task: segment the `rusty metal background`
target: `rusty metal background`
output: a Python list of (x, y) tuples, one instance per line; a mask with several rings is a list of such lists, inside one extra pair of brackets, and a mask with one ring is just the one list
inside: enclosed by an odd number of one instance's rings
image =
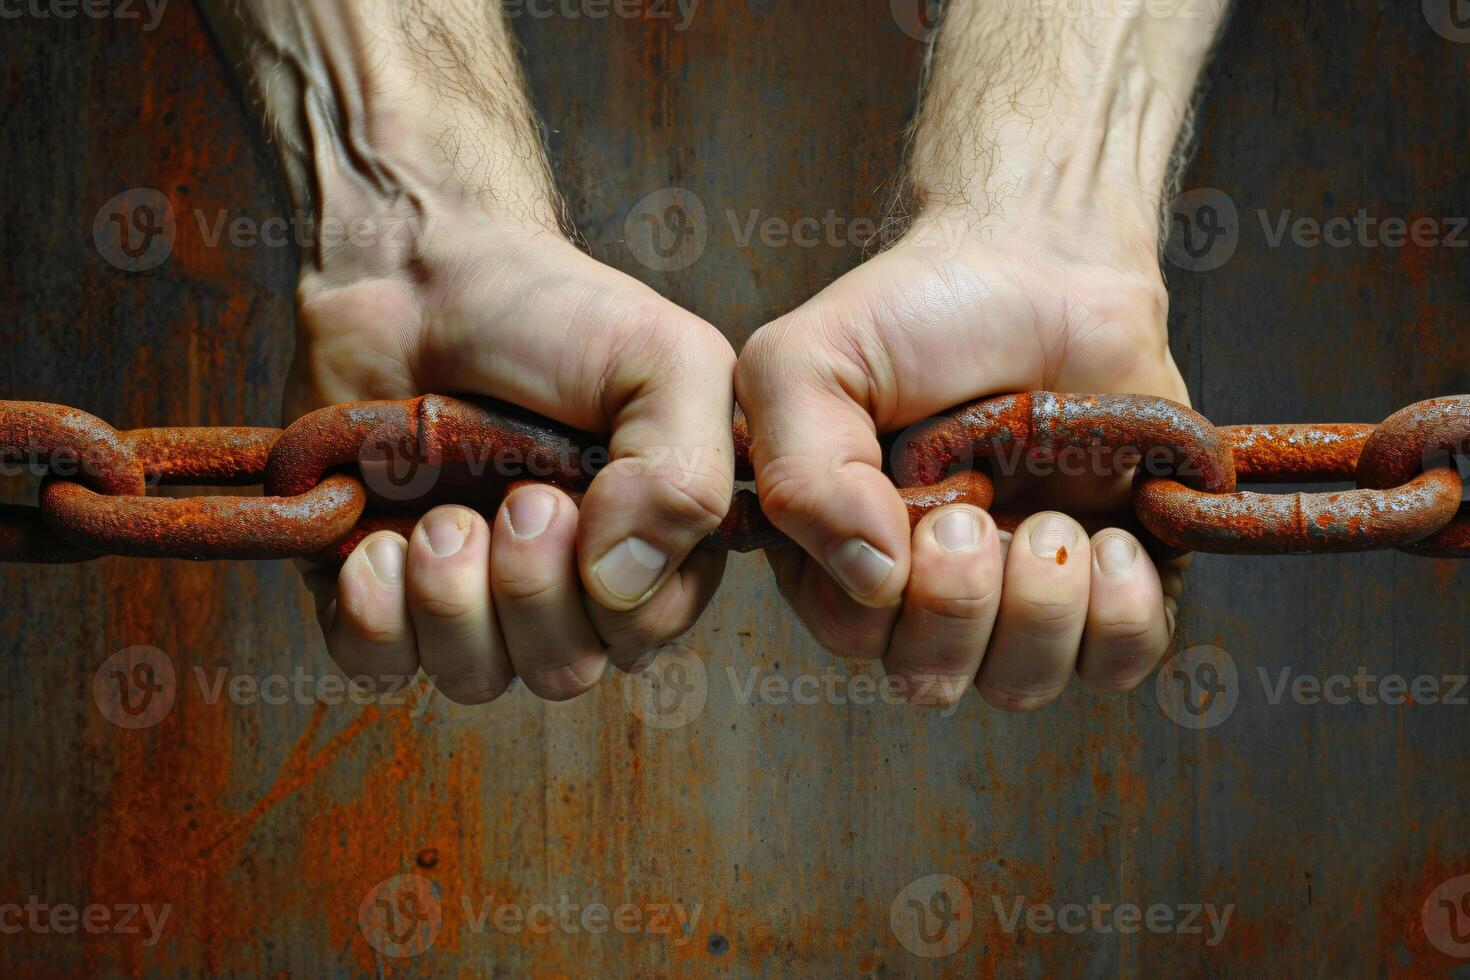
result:
[[(873, 674), (829, 659), (786, 613), (758, 557), (738, 558), (712, 610), (657, 676), (553, 706), (519, 693), (488, 708), (237, 703), (209, 696), (222, 671), (255, 680), (326, 670), (309, 600), (289, 565), (111, 559), (78, 567), (2, 567), (0, 961), (7, 975), (748, 975), (1441, 975), (1466, 972), (1464, 907), (1467, 705), (1271, 702), (1281, 676), (1348, 674), (1438, 677), (1444, 696), (1465, 671), (1467, 566), (1386, 554), (1294, 559), (1203, 558), (1196, 562), (1175, 649), (1188, 652), (1133, 696), (1114, 700), (1074, 688), (1040, 715), (1002, 716), (970, 696), (950, 718), (844, 696), (805, 705), (765, 680)], [(1201, 149), (1183, 187), (1217, 189), (1233, 206), (1234, 251), (1213, 269), (1171, 269), (1172, 340), (1199, 410), (1215, 421), (1377, 421), (1405, 403), (1470, 387), (1470, 279), (1458, 216), (1470, 214), (1464, 136), (1470, 129), (1469, 35), (1435, 3), (1295, 4), (1241, 4), (1213, 71)], [(159, 18), (91, 17), (48, 2), (0, 22), (0, 327), (2, 396), (69, 402), (119, 425), (273, 425), (290, 347), (293, 250), (210, 240), (218, 221), (288, 214), (271, 169), (188, 3), (172, 0)], [(878, 218), (915, 96), (920, 45), (899, 27), (915, 13), (881, 0), (792, 6), (761, 0), (703, 0), (691, 21), (524, 15), (516, 22), (560, 177), (592, 251), (721, 325), (736, 342), (861, 259), (857, 247), (740, 244), (751, 209), (782, 217)], [(1233, 909), (1221, 942), (1204, 933), (1005, 928), (1015, 901), (1055, 908), (1098, 902)], [(627, 245), (626, 217), (645, 196), (673, 186), (695, 193), (705, 208), (709, 237), (701, 259), (681, 271), (652, 272)], [(1437, 220), (1441, 245), (1272, 245), (1278, 221), (1353, 214)], [(145, 272), (108, 237), (114, 194), (150, 188), (172, 204), (172, 249)], [(170, 909), (161, 932), (10, 930), (6, 903)], [(539, 904), (635, 908), (640, 929), (513, 931), (466, 913)], [(441, 914), (430, 942), (396, 947), (371, 925), (375, 899), (419, 888)], [(145, 663), (167, 695), (139, 716), (120, 711), (108, 678)], [(1184, 682), (1219, 688), (1205, 715), (1180, 710)], [(684, 909), (688, 930), (653, 928), (660, 906)], [(5, 501), (30, 500), (35, 480), (5, 480)], [(908, 901), (935, 915), (953, 912), (919, 931)], [(1221, 198), (1204, 192), (1184, 201), (1186, 217)]]

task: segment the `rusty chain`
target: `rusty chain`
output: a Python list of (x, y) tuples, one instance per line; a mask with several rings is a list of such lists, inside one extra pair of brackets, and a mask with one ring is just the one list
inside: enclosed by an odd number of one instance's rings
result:
[[(553, 483), (577, 499), (609, 459), (599, 439), (498, 402), (428, 395), (408, 400), (361, 402), (325, 407), (285, 428), (155, 428), (120, 431), (79, 410), (49, 403), (0, 401), (0, 457), (42, 476), (39, 507), (0, 506), (0, 561), (65, 562), (114, 555), (200, 559), (263, 559), (297, 557), (339, 564), (363, 536), (385, 527), (407, 533), (424, 509), (453, 501), (492, 513), (505, 493), (526, 481)], [(1388, 548), (1434, 557), (1470, 557), (1470, 495), (1460, 471), (1470, 459), (1470, 395), (1433, 399), (1407, 407), (1380, 424), (1298, 424), (1214, 426), (1197, 412), (1169, 400), (1139, 395), (1086, 395), (1033, 392), (983, 399), (918, 424), (886, 440), (890, 473), (915, 523), (931, 509), (955, 501), (990, 508), (997, 476), (1061, 474), (1132, 477), (1134, 514), (1079, 518), (1087, 527), (1129, 526), (1157, 556), (1194, 551), (1243, 554), (1351, 552)], [(762, 514), (755, 493), (742, 488), (709, 545), (742, 552), (791, 544)], [(160, 483), (206, 487), (264, 486), (260, 495), (167, 496), (147, 493)], [(1238, 490), (1237, 483), (1333, 483), (1353, 482), (1354, 490), (1271, 494)], [(735, 422), (736, 479), (750, 481), (750, 440), (742, 417)], [(1026, 514), (996, 512), (997, 525), (1013, 529)]]

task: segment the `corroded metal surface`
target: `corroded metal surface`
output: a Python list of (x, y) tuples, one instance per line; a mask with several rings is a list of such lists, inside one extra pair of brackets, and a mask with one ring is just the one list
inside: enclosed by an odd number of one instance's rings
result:
[[(1172, 662), (1160, 688), (1213, 679), (1225, 711), (1173, 720), (1153, 683), (1121, 700), (1072, 689), (1040, 716), (1001, 716), (968, 696), (948, 718), (842, 692), (808, 704), (768, 680), (877, 678), (872, 666), (835, 664), (786, 613), (760, 558), (735, 558), (716, 605), (683, 644), (694, 656), (634, 685), (614, 676), (583, 700), (543, 705), (519, 692), (485, 710), (408, 699), (400, 705), (211, 700), (214, 681), (322, 674), (327, 667), (310, 600), (289, 565), (110, 560), (58, 568), (0, 567), (6, 632), (0, 727), (8, 767), (0, 902), (169, 904), (162, 934), (20, 932), (0, 942), (7, 975), (668, 976), (1364, 975), (1443, 976), (1461, 965), (1425, 926), (1426, 904), (1470, 869), (1464, 836), (1466, 712), (1450, 696), (1470, 627), (1454, 610), (1470, 586), (1470, 567), (1383, 553), (1345, 557), (1196, 560), (1174, 648), (1216, 647), (1229, 659)], [(66, 400), (116, 425), (276, 425), (295, 293), (290, 250), (207, 243), (218, 213), (260, 221), (285, 212), (189, 5), (173, 2), (150, 33), (136, 21), (22, 17), (3, 26), (0, 303), (5, 397)], [(1463, 158), (1470, 107), (1464, 48), (1427, 25), (1419, 3), (1340, 6), (1239, 4), (1208, 90), (1200, 155), (1182, 186), (1218, 189), (1235, 201), (1237, 241), (1231, 260), (1207, 272), (1169, 267), (1173, 347), (1199, 411), (1213, 419), (1380, 419), (1404, 403), (1470, 387), (1470, 284), (1463, 249), (1271, 245), (1280, 218), (1470, 214)], [(727, 215), (879, 217), (917, 79), (920, 49), (884, 1), (794, 6), (706, 1), (691, 22), (526, 16), (516, 21), (561, 181), (594, 253), (690, 306), (738, 341), (860, 260), (858, 247), (741, 244)], [(1093, 902), (1234, 907), (1225, 934), (1050, 929), (1006, 928), (1013, 908)], [(629, 252), (624, 220), (639, 199), (673, 185), (699, 194), (712, 228), (702, 260), (681, 272), (650, 271)], [(171, 200), (176, 237), (168, 261), (140, 274), (116, 269), (93, 246), (92, 221), (110, 197), (143, 186)], [(442, 915), (432, 946), (413, 958), (380, 954), (360, 926), (359, 910), (400, 874), (429, 883)], [(970, 931), (952, 956), (919, 956), (896, 938), (891, 914), (934, 874), (965, 885)], [(142, 644), (167, 657), (176, 681), (169, 710), (150, 727), (124, 729), (104, 715), (93, 680), (145, 676), (114, 654)], [(496, 928), (496, 910), (560, 904), (684, 908), (687, 931)], [(1335, 704), (1292, 694), (1294, 681), (1359, 672), (1441, 682), (1439, 700)], [(694, 692), (669, 715), (638, 696), (657, 677)], [(5, 480), (7, 501), (30, 501), (35, 487)]]

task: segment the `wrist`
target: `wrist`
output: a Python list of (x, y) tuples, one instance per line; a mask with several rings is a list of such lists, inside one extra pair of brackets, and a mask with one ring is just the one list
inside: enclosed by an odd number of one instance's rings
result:
[(429, 235), (461, 223), (557, 233), (560, 226), (557, 196), (498, 5), (417, 5), (388, 0), (205, 0), (204, 6), (224, 48), (253, 83), (257, 105), (277, 151), (292, 204), (309, 225), (303, 266), (389, 265)]

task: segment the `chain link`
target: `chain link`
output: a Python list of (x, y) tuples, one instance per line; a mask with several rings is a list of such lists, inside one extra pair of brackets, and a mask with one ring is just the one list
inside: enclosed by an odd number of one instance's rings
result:
[[(522, 483), (544, 481), (579, 499), (609, 456), (599, 439), (502, 403), (428, 395), (408, 400), (348, 403), (319, 409), (285, 428), (149, 428), (121, 432), (82, 411), (48, 403), (0, 401), (0, 456), (42, 477), (39, 507), (0, 506), (0, 562), (80, 561), (107, 555), (209, 559), (307, 558), (339, 564), (365, 535), (384, 528), (407, 534), (428, 506), (455, 501), (491, 513), (506, 493)], [(982, 399), (885, 439), (891, 474), (914, 523), (933, 508), (958, 501), (990, 509), (997, 479), (1057, 474), (1133, 480), (1133, 513), (1078, 517), (1091, 530), (1113, 525), (1132, 529), (1158, 557), (1193, 551), (1250, 554), (1345, 552), (1392, 548), (1434, 557), (1470, 557), (1470, 530), (1465, 475), (1470, 469), (1470, 395), (1433, 399), (1409, 406), (1378, 426), (1352, 424), (1213, 425), (1197, 412), (1169, 400), (1139, 395), (1085, 395), (1032, 392)], [(707, 539), (710, 546), (742, 552), (791, 544), (766, 518), (753, 491), (738, 489), (725, 522)], [(172, 496), (147, 492), (161, 483), (212, 487), (263, 486), (263, 495)], [(1354, 483), (1354, 489), (1273, 494), (1238, 490), (1237, 483)], [(737, 479), (750, 481), (752, 444), (744, 419), (737, 414), (734, 427)], [(1012, 530), (1027, 514), (997, 512), (997, 525)]]

